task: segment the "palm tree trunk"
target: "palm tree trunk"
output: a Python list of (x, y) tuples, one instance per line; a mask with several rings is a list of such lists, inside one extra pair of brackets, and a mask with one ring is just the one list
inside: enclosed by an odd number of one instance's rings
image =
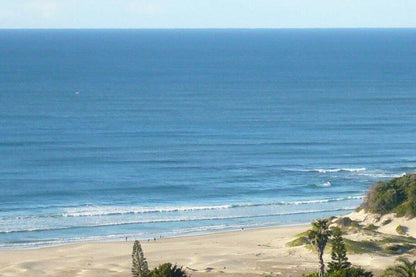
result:
[(319, 274), (321, 276), (325, 275), (324, 274), (325, 265), (323, 259), (323, 251), (318, 251), (319, 263), (320, 263)]

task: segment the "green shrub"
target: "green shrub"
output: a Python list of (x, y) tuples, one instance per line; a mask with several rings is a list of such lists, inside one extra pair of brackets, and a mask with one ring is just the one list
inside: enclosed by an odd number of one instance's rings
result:
[(361, 254), (364, 253), (370, 253), (380, 251), (383, 249), (375, 242), (373, 241), (355, 241), (343, 238), (348, 252), (351, 253)]
[(398, 277), (402, 276), (407, 277), (411, 277), (416, 276), (416, 259), (415, 261), (411, 261), (406, 258), (402, 257), (398, 257), (400, 258), (397, 258), (394, 266), (389, 267), (385, 270), (381, 276), (386, 277)]
[(396, 232), (401, 235), (405, 235), (407, 230), (407, 228), (401, 225), (398, 225), (396, 228)]
[(412, 217), (416, 216), (416, 174), (408, 174), (401, 177), (393, 179), (387, 182), (381, 182), (377, 183), (371, 187), (364, 202), (360, 207), (367, 211), (380, 214), (395, 213), (399, 216), (407, 216)]
[(405, 243), (416, 244), (416, 238), (411, 237), (395, 236), (388, 236), (379, 241), (379, 243), (384, 244), (392, 243), (401, 244)]
[(177, 265), (173, 265), (170, 263), (164, 263), (166, 264), (162, 264), (155, 268), (151, 271), (149, 277), (186, 277), (188, 276), (185, 271), (181, 267), (177, 267)]
[(414, 249), (415, 247), (414, 245), (408, 244), (393, 244), (395, 245), (390, 245), (385, 248), (384, 251), (387, 254), (400, 255), (406, 253), (410, 250)]
[(365, 227), (367, 230), (374, 231), (378, 229), (378, 227), (373, 224), (370, 224)]
[[(333, 272), (329, 272), (325, 273), (322, 277), (372, 277), (374, 276), (372, 272), (366, 271), (363, 269), (359, 267), (352, 267), (350, 268)], [(302, 277), (320, 277), (318, 273), (311, 273), (309, 274), (303, 274)]]
[(306, 274), (303, 274), (302, 277), (320, 277), (319, 274), (320, 273), (310, 273)]
[(293, 247), (305, 245), (310, 243), (310, 241), (307, 237), (303, 236), (302, 236), (300, 237), (299, 237), (287, 243), (286, 246), (291, 247)]

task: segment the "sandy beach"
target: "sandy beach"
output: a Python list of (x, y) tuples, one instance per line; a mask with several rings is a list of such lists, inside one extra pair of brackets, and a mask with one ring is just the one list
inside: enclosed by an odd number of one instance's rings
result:
[[(286, 243), (292, 240), (296, 234), (306, 231), (310, 225), (269, 228), (176, 238), (165, 238), (142, 242), (142, 246), (150, 267), (166, 262), (176, 263), (183, 266), (193, 276), (263, 276), (268, 273), (274, 276), (299, 276), (305, 272), (315, 271), (317, 267), (317, 258), (315, 253), (302, 246), (296, 247), (287, 247)], [(8, 277), (15, 276), (87, 276), (92, 277), (97, 276), (130, 276), (131, 256), (133, 240), (118, 242), (103, 242), (87, 243), (31, 250), (6, 250), (0, 251), (0, 276)], [(348, 256), (353, 264), (362, 266), (377, 273), (394, 262), (394, 257), (364, 254)], [(327, 253), (325, 258), (327, 262), (330, 258)]]

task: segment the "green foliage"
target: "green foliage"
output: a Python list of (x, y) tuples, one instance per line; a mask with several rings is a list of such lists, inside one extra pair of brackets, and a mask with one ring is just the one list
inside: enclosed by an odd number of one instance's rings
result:
[(384, 250), (385, 253), (388, 254), (398, 255), (406, 253), (411, 250), (415, 248), (415, 246), (411, 244), (407, 244), (407, 243), (405, 244), (396, 244), (387, 246)]
[[(328, 272), (322, 275), (322, 277), (373, 277), (373, 273), (365, 270), (359, 267), (349, 267), (351, 268), (336, 271), (332, 272)], [(319, 273), (312, 273), (310, 274), (303, 274), (302, 277), (320, 277)]]
[(325, 265), (323, 259), (324, 250), (331, 234), (331, 230), (329, 230), (329, 221), (326, 219), (318, 219), (313, 222), (312, 223), (312, 229), (308, 231), (308, 237), (312, 244), (315, 248), (318, 253), (319, 262), (320, 266), (320, 274), (323, 275)]
[(366, 253), (370, 253), (375, 252), (383, 250), (382, 249), (377, 242), (373, 241), (355, 241), (347, 239), (344, 239), (346, 246), (348, 252), (358, 254)]
[(405, 243), (416, 244), (416, 238), (411, 237), (395, 236), (388, 236), (379, 241), (381, 245), (382, 244), (393, 243), (403, 244)]
[(170, 263), (166, 263), (160, 265), (152, 270), (148, 276), (151, 277), (186, 277), (188, 276), (185, 271), (181, 267), (177, 267), (177, 265), (173, 265)]
[(405, 235), (406, 234), (406, 230), (407, 228), (401, 225), (398, 225), (396, 228), (396, 232), (401, 235)]
[(147, 262), (144, 256), (144, 254), (140, 243), (137, 239), (134, 243), (133, 247), (132, 258), (132, 266), (131, 270), (132, 274), (133, 277), (145, 277), (149, 276), (149, 271)]
[(412, 262), (411, 263), (408, 259), (401, 257), (396, 260), (396, 264), (393, 266), (386, 269), (382, 275), (384, 277), (415, 277), (416, 275), (416, 260)]
[(299, 237), (291, 241), (286, 244), (289, 247), (294, 247), (303, 245), (311, 243), (310, 242), (310, 241), (307, 236), (302, 236), (300, 237)]
[(365, 229), (372, 231), (374, 231), (378, 229), (378, 227), (373, 224), (370, 224), (366, 226)]
[(319, 273), (315, 273), (317, 272), (313, 273), (303, 274), (302, 277), (320, 277)]
[(328, 272), (335, 272), (341, 270), (347, 269), (351, 267), (351, 263), (348, 261), (346, 247), (342, 237), (341, 230), (338, 228), (334, 228), (333, 232), (332, 245), (331, 258), (331, 262), (328, 263)]
[(399, 216), (407, 216), (412, 217), (416, 216), (416, 174), (406, 174), (408, 175), (393, 179), (387, 182), (380, 182), (373, 185), (368, 193), (365, 201), (360, 207), (373, 213), (385, 214), (394, 212)]

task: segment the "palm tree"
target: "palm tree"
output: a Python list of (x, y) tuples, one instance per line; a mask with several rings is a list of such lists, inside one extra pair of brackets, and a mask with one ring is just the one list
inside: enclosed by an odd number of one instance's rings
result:
[(319, 260), (320, 267), (319, 268), (319, 272), (320, 276), (323, 276), (325, 271), (325, 265), (323, 259), (324, 250), (331, 234), (331, 232), (329, 229), (328, 219), (318, 219), (311, 223), (312, 229), (308, 231), (308, 236), (311, 242), (314, 246), (317, 251)]
[(410, 262), (407, 258), (401, 257), (399, 257), (396, 261), (396, 265), (390, 267), (385, 270), (382, 276), (387, 277), (416, 277), (416, 260), (412, 262)]

